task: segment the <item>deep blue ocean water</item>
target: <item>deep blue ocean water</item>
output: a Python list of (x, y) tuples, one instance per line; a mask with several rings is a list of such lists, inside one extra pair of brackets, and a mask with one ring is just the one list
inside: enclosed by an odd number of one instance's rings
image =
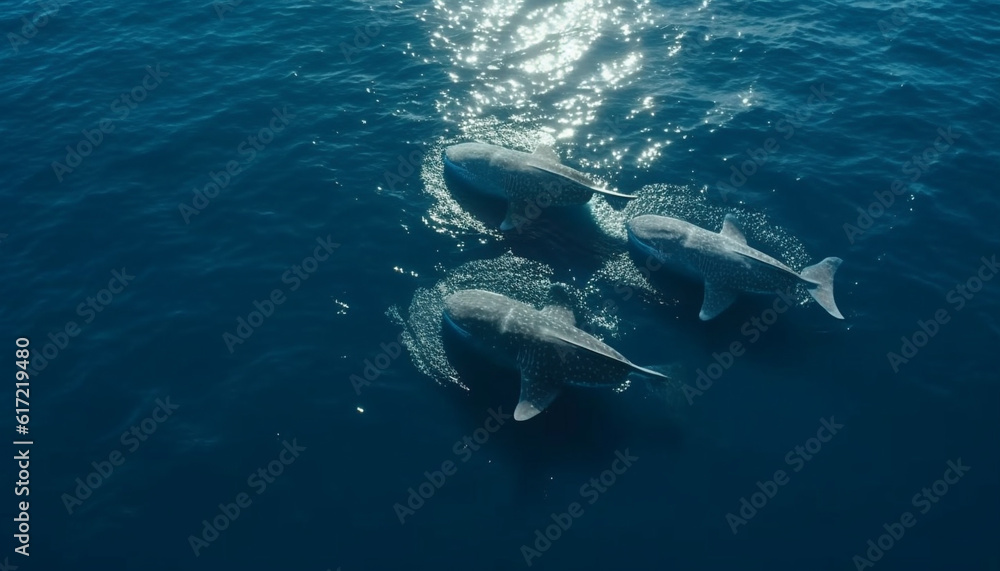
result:
[[(30, 339), (30, 496), (17, 496), (18, 460), (6, 461), (2, 562), (24, 569), (134, 570), (223, 569), (640, 569), (851, 570), (998, 570), (1000, 283), (997, 272), (1000, 162), (1000, 8), (995, 2), (569, 1), (442, 0), (388, 3), (114, 3), (6, 1), (1, 10), (0, 265), (0, 314), (14, 404), (16, 338)], [(580, 323), (633, 360), (671, 373), (668, 386), (637, 380), (625, 391), (572, 391), (528, 423), (487, 421), (516, 405), (517, 373), (498, 369), (441, 336), (440, 296), (461, 287), (485, 287), (540, 306), (551, 281), (569, 283)], [(678, 216), (717, 230), (728, 211), (742, 221), (751, 244), (800, 268), (830, 255), (844, 258), (834, 286), (843, 322), (806, 302), (777, 315), (768, 296), (745, 297), (713, 322), (697, 320), (702, 288), (658, 270), (648, 284), (620, 232), (626, 217), (647, 212)], [(538, 221), (538, 232), (500, 234), (498, 213), (456, 201), (441, 175), (441, 151), (450, 144), (474, 139), (524, 150), (549, 143), (566, 163), (641, 198), (600, 200), (574, 220)], [(30, 557), (15, 553), (18, 501), (30, 501)], [(466, 436), (486, 441), (463, 449)]]

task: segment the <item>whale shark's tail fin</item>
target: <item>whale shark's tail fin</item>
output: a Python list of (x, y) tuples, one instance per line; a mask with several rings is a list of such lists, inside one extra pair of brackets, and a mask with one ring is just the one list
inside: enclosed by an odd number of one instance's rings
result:
[(631, 194), (627, 194), (604, 188), (593, 187), (594, 192), (608, 196), (632, 199), (638, 198), (638, 196)]
[(646, 377), (653, 381), (663, 382), (671, 380), (669, 376), (653, 369), (660, 367), (644, 367), (636, 365), (633, 363), (629, 363), (632, 368), (632, 372)]
[(835, 302), (833, 286), (834, 274), (841, 264), (843, 259), (835, 257), (828, 257), (816, 264), (805, 268), (801, 271), (800, 276), (807, 281), (811, 282), (808, 290), (811, 296), (827, 311), (835, 318), (844, 319)]

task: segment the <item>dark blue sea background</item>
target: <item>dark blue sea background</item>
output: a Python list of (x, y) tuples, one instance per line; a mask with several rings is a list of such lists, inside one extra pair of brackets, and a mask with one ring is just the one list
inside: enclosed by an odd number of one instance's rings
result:
[[(4, 489), (1, 563), (29, 570), (143, 570), (582, 569), (799, 571), (1000, 570), (1000, 429), (998, 376), (1000, 215), (1000, 8), (995, 1), (794, 2), (782, 1), (498, 0), (140, 3), (6, 1), (0, 9), (0, 193), (0, 349), (14, 418), (17, 338), (30, 339), (28, 435), (7, 424), (11, 442), (30, 438), (30, 484), (18, 484), (17, 444), (0, 465)], [(508, 419), (517, 401), (518, 372), (499, 368), (441, 332), (442, 296), (459, 288), (485, 288), (542, 307), (551, 282), (567, 283), (579, 325), (635, 361), (671, 375), (665, 385), (635, 376), (627, 390), (573, 389), (527, 423)], [(751, 244), (799, 269), (832, 255), (844, 260), (834, 282), (842, 322), (798, 292), (794, 307), (778, 313), (773, 295), (746, 296), (712, 322), (698, 320), (703, 287), (663, 270), (644, 272), (646, 260), (624, 241), (624, 222), (642, 212), (677, 216), (717, 231), (726, 212), (737, 216)], [(526, 150), (550, 144), (565, 163), (639, 199), (599, 199), (569, 216), (546, 210), (523, 231), (499, 232), (504, 209), (467, 199), (442, 176), (442, 150), (468, 140)], [(16, 553), (19, 501), (29, 501), (29, 557)]]

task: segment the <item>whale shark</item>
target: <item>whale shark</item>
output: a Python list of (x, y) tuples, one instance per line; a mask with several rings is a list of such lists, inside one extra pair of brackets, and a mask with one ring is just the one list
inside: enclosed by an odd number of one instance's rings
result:
[(500, 228), (505, 231), (512, 229), (531, 217), (529, 207), (536, 207), (582, 205), (589, 201), (595, 193), (624, 198), (637, 198), (633, 195), (620, 193), (598, 186), (582, 173), (562, 164), (556, 152), (549, 146), (539, 146), (531, 154), (484, 143), (471, 142), (448, 146), (444, 152), (444, 169), (481, 194), (507, 200), (508, 204), (507, 212)]
[(797, 273), (781, 261), (749, 246), (734, 217), (727, 213), (720, 232), (716, 233), (676, 218), (654, 215), (644, 215), (633, 218), (627, 224), (628, 238), (638, 249), (687, 276), (704, 281), (704, 298), (699, 317), (703, 322), (716, 317), (734, 302), (739, 292), (771, 293), (802, 283), (814, 299), (835, 318), (844, 319), (834, 300), (833, 286), (834, 274), (842, 262), (841, 258), (829, 257)]
[(464, 340), (499, 364), (518, 369), (521, 375), (520, 396), (513, 415), (516, 421), (529, 420), (547, 408), (566, 386), (621, 387), (628, 379), (628, 375), (634, 372), (667, 380), (665, 375), (634, 364), (611, 347), (576, 326), (575, 318), (564, 289), (555, 285), (551, 293), (558, 301), (540, 309), (497, 293), (474, 289), (456, 291), (444, 299), (443, 321)]

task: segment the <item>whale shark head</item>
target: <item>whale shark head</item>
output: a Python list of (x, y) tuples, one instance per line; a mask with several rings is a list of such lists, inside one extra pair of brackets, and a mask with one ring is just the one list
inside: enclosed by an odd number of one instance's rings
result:
[(508, 213), (500, 227), (502, 230), (510, 230), (535, 217), (531, 210), (554, 206), (578, 206), (587, 203), (595, 193), (622, 198), (635, 198), (634, 195), (625, 194), (599, 186), (586, 175), (561, 163), (557, 154), (551, 147), (540, 145), (529, 153), (483, 143), (469, 142), (450, 146), (445, 149), (443, 158), (445, 175), (454, 177), (479, 194), (508, 200)]
[(501, 295), (490, 292), (478, 290), (463, 290), (448, 295), (444, 301), (444, 316), (446, 323), (450, 326), (464, 338), (479, 338), (494, 331), (498, 322), (510, 309), (510, 300)]
[(629, 240), (645, 253), (653, 255), (659, 258), (670, 258), (686, 248), (685, 243), (689, 238), (692, 227), (689, 223), (675, 218), (652, 215), (643, 215), (630, 219), (626, 226)]
[(497, 147), (485, 144), (471, 142), (473, 143), (462, 143), (447, 147), (444, 152), (444, 164), (445, 170), (480, 193), (507, 199), (506, 193), (494, 176), (491, 176), (491, 169), (494, 168), (497, 157)]

